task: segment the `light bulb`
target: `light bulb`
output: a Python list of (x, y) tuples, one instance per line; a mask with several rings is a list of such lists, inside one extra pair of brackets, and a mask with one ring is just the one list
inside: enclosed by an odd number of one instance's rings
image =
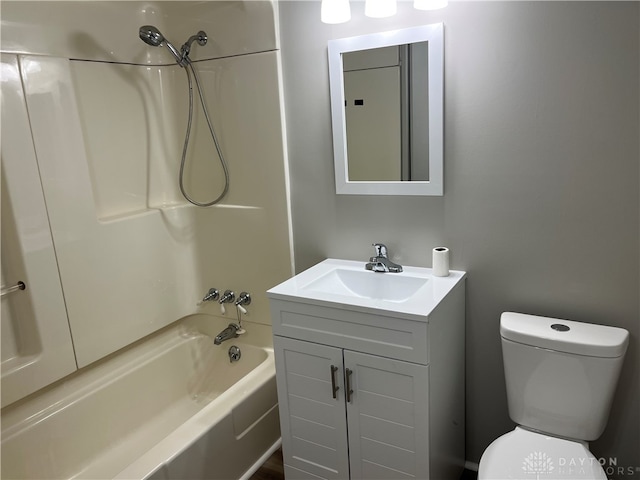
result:
[(344, 23), (350, 20), (351, 14), (349, 0), (322, 0), (321, 5), (321, 20), (323, 23), (332, 24)]
[(448, 0), (414, 0), (414, 8), (421, 10), (433, 10), (443, 8), (448, 5)]
[(365, 7), (365, 15), (369, 17), (376, 18), (380, 18), (392, 16), (396, 14), (397, 8), (396, 0), (366, 0)]

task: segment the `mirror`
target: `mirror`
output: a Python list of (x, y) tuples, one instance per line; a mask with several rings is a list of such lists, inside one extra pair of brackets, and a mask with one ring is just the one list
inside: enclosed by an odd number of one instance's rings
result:
[(443, 195), (443, 24), (436, 24), (381, 33), (328, 41), (329, 66), (336, 188), (337, 194), (412, 195)]

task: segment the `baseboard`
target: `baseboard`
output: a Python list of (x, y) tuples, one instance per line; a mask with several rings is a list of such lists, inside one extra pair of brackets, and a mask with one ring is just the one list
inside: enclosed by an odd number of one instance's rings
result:
[(466, 461), (465, 460), (464, 469), (472, 471), (477, 472), (479, 467), (479, 464), (474, 462)]

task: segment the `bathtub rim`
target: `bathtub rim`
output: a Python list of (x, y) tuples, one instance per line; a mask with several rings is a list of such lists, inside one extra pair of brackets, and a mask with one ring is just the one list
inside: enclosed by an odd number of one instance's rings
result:
[[(185, 422), (174, 430), (113, 477), (114, 480), (144, 479), (150, 476), (177, 457), (190, 447), (226, 416), (232, 413), (234, 405), (240, 400), (249, 396), (257, 391), (269, 381), (275, 381), (276, 370), (273, 347), (269, 347), (256, 345), (252, 342), (245, 342), (241, 336), (239, 344), (246, 343), (266, 351), (267, 357), (259, 365), (222, 393)], [(277, 403), (264, 416), (272, 410), (279, 408)], [(222, 346), (231, 345), (231, 342), (226, 342)], [(252, 466), (257, 470), (261, 464)], [(252, 324), (251, 328), (258, 324)]]
[[(52, 400), (62, 398), (67, 404), (64, 409), (90, 394), (95, 389), (117, 380), (135, 362), (136, 366), (150, 362), (162, 354), (165, 348), (173, 348), (191, 340), (193, 335), (205, 335), (212, 339), (220, 328), (229, 322), (228, 318), (199, 313), (183, 317), (170, 325), (101, 361), (92, 366), (85, 367), (88, 377), (84, 382), (80, 371), (40, 392), (21, 400), (2, 414), (9, 413), (12, 421), (6, 422), (3, 414), (2, 444), (32, 426), (33, 422), (24, 422), (33, 416), (28, 412), (39, 413), (44, 419), (59, 408), (58, 402)], [(270, 381), (275, 381), (275, 365), (273, 347), (267, 343), (270, 338), (270, 326), (252, 322), (243, 322), (248, 332), (234, 341), (226, 342), (219, 348), (225, 349), (234, 344), (245, 345), (261, 350), (266, 354), (264, 359), (229, 388), (210, 401), (182, 424), (154, 443), (150, 442), (150, 447), (131, 462), (114, 468), (113, 478), (145, 478), (169, 463), (192, 445), (225, 416), (232, 413), (234, 406)], [(68, 478), (82, 478), (84, 474), (93, 470), (90, 462), (87, 466)], [(151, 342), (138, 352), (137, 345)], [(267, 413), (277, 408), (277, 403)]]
[[(195, 443), (226, 416), (231, 414), (239, 393), (242, 399), (249, 396), (270, 381), (275, 381), (275, 364), (273, 348), (259, 347), (265, 350), (268, 357), (254, 369), (191, 417), (113, 477), (113, 480), (120, 480), (143, 479), (152, 475), (181, 454)], [(270, 411), (274, 408), (278, 408), (277, 403)]]

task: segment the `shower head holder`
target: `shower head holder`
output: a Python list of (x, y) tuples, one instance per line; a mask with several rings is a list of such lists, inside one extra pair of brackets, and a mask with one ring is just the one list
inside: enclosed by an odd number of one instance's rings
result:
[(163, 35), (158, 28), (152, 25), (146, 25), (139, 28), (139, 35), (140, 39), (150, 46), (158, 47), (164, 45), (168, 48), (170, 52), (174, 57), (176, 61), (181, 67), (185, 67), (189, 63), (190, 59), (188, 57), (193, 42), (196, 42), (202, 46), (206, 45), (208, 38), (206, 32), (200, 31), (196, 34), (191, 36), (182, 46), (180, 51), (170, 42)]

